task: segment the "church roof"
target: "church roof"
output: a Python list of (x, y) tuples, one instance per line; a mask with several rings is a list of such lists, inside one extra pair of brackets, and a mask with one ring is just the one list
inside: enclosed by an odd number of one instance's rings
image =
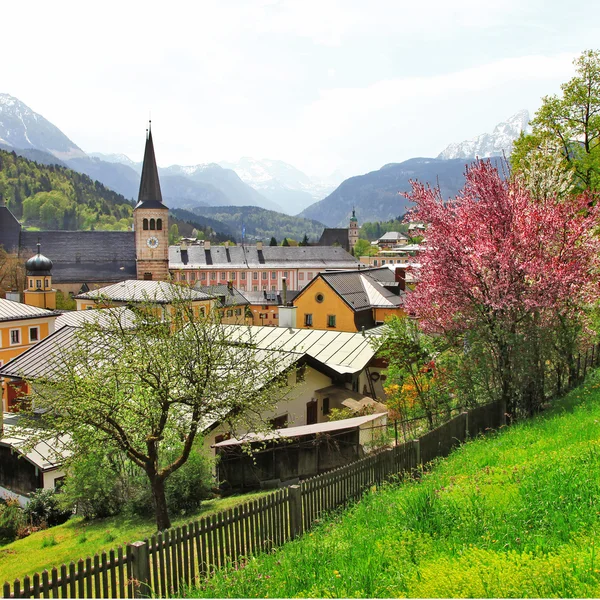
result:
[(151, 130), (149, 128), (145, 149), (140, 185), (138, 200), (136, 208), (167, 208), (162, 202), (162, 197), (152, 138)]
[(107, 283), (136, 277), (136, 264), (134, 232), (101, 231), (21, 231), (21, 241), (20, 256), (29, 258), (35, 251), (39, 239), (46, 255), (53, 260), (52, 276), (54, 283), (87, 282), (98, 282)]
[(335, 244), (339, 245), (347, 251), (349, 250), (349, 228), (325, 228), (318, 243), (319, 246), (332, 246)]
[(12, 253), (17, 252), (19, 247), (19, 237), (21, 230), (21, 226), (19, 222), (9, 209), (5, 206), (0, 206), (0, 243), (8, 253)]

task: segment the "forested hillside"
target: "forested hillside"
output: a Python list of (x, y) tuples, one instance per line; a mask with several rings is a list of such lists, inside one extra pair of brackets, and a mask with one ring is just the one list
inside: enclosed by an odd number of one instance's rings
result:
[(323, 224), (315, 220), (302, 218), (264, 209), (254, 206), (230, 206), (226, 207), (200, 207), (193, 209), (193, 213), (219, 221), (226, 224), (233, 235), (241, 239), (242, 226), (245, 230), (245, 239), (268, 241), (272, 236), (281, 241), (284, 237), (301, 240), (306, 233), (311, 242), (316, 242), (320, 237), (324, 228)]
[(87, 230), (91, 229), (118, 230), (125, 230), (131, 226), (133, 205), (122, 196), (84, 175), (61, 166), (38, 164), (14, 153), (0, 150), (0, 196), (14, 215), (27, 226), (56, 230)]

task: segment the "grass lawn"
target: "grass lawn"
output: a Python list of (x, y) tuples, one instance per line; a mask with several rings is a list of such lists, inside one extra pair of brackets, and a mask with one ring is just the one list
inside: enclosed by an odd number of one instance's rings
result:
[(346, 511), (332, 516), (301, 538), (268, 555), (263, 555), (217, 574), (187, 595), (191, 597), (515, 597), (600, 597), (600, 376), (593, 374), (585, 386), (578, 388), (539, 417), (503, 430), (499, 434), (470, 441), (438, 464), (420, 480), (392, 483), (366, 493), (364, 498)]
[[(87, 521), (80, 517), (75, 517), (63, 524), (43, 531), (37, 532), (25, 538), (0, 547), (0, 584), (9, 581), (47, 569), (102, 552), (126, 543), (141, 540), (156, 532), (154, 520), (133, 516), (121, 516), (97, 520)], [(183, 517), (172, 517), (173, 526), (183, 525), (198, 517), (224, 510), (266, 494), (267, 492), (256, 493), (205, 501), (197, 513)]]

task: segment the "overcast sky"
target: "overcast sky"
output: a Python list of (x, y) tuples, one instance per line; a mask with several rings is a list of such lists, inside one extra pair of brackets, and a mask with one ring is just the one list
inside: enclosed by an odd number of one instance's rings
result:
[(0, 68), (0, 91), (12, 94), (51, 121), (85, 151), (120, 152), (141, 160), (147, 118), (151, 111), (157, 159), (162, 166), (238, 159), (242, 156), (285, 160), (310, 174), (327, 174), (339, 168), (348, 177), (416, 156), (436, 156), (448, 143), (474, 137), (523, 108), (536, 111), (542, 95), (559, 92), (559, 84), (573, 76), (572, 59), (585, 49), (600, 47), (600, 3), (530, 0), (367, 0), (233, 1), (229, 0), (181, 2), (82, 1), (3, 2), (0, 25), (3, 58)]

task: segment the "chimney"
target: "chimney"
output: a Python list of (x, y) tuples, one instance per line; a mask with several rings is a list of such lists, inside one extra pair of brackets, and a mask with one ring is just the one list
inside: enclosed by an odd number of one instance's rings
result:
[(395, 267), (395, 280), (398, 284), (401, 291), (406, 291), (406, 269), (403, 267)]
[(206, 250), (210, 250), (211, 246), (211, 245), (210, 241), (206, 240), (204, 242), (204, 249)]
[(297, 307), (293, 306), (279, 306), (278, 309), (279, 314), (278, 325), (279, 327), (288, 328), (296, 328), (296, 315)]
[(283, 277), (282, 280), (282, 289), (283, 295), (282, 300), (283, 306), (287, 306), (287, 282), (285, 277)]
[(227, 248), (229, 247), (229, 241), (225, 241), (224, 243), (224, 247)]
[(261, 241), (257, 241), (256, 243), (256, 247), (257, 251), (262, 251), (263, 249), (263, 242)]

